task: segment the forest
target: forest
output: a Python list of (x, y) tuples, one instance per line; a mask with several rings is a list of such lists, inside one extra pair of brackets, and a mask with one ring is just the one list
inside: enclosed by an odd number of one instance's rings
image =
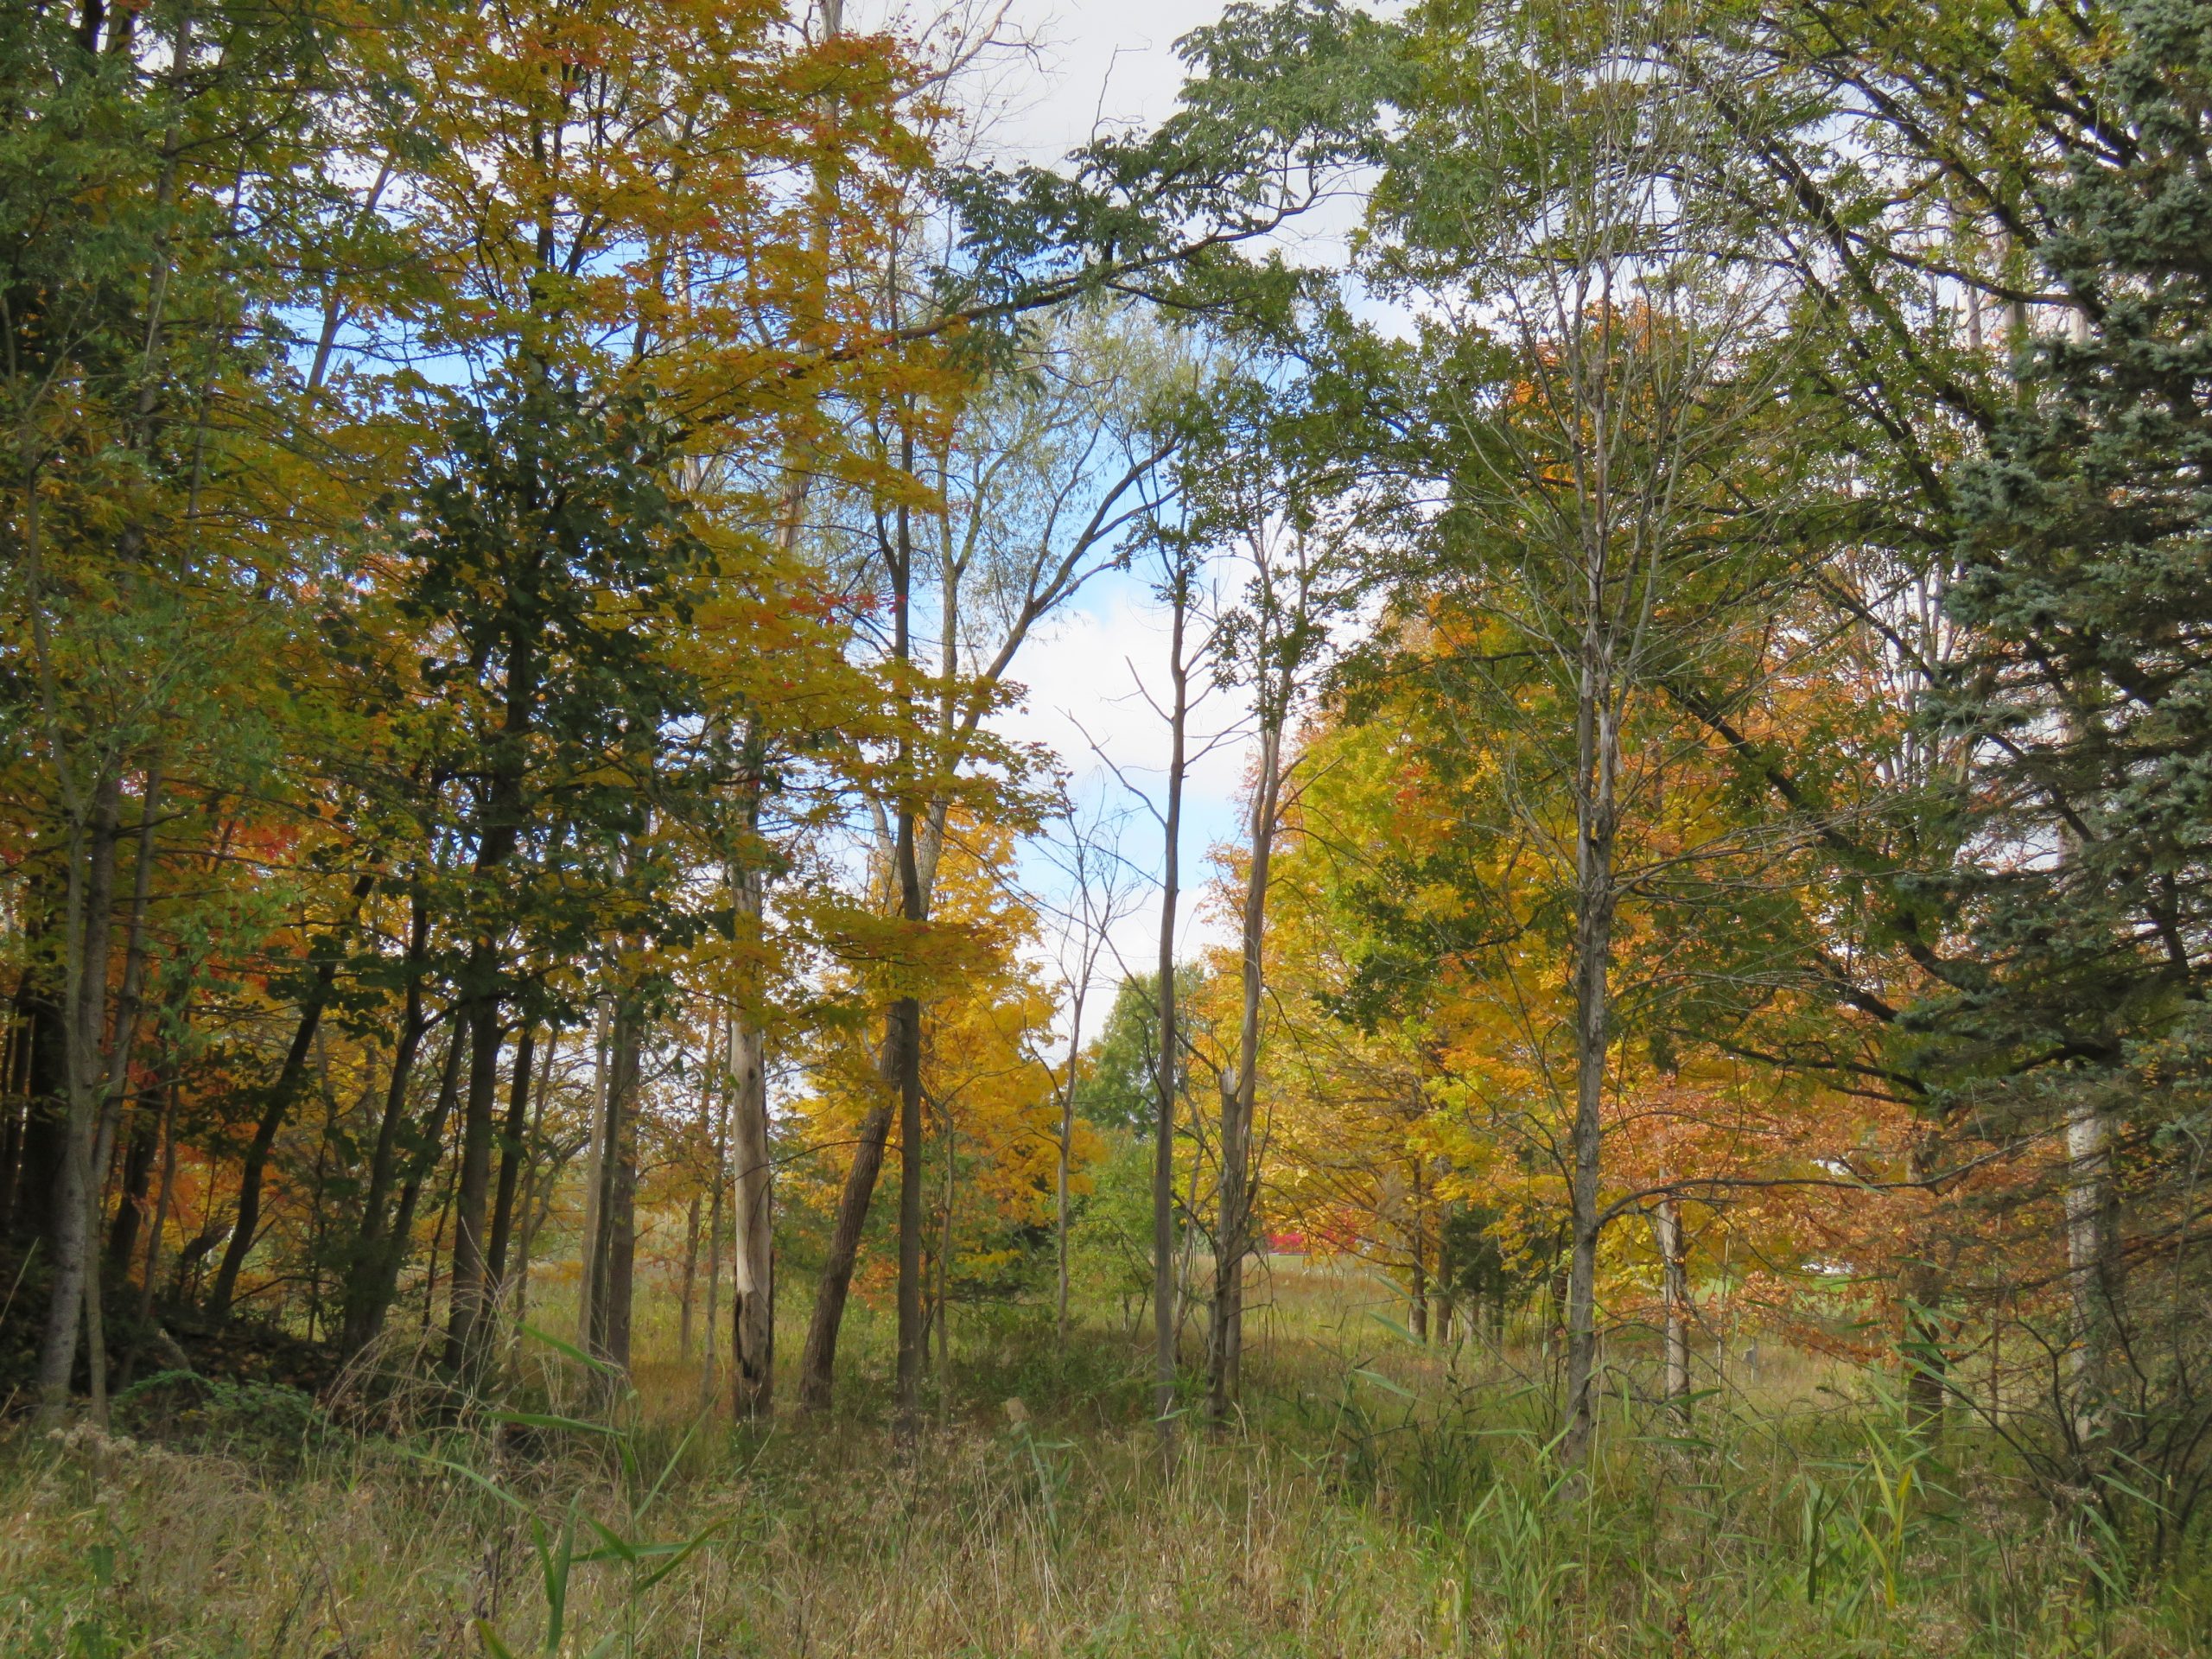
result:
[(1020, 100), (1086, 101), (1039, 69), (1050, 16), (1008, 0), (15, 0), (0, 17), (0, 1653), (32, 1656), (2158, 1656), (2212, 1653), (2212, 0), (1243, 0), (1179, 21), (1171, 100), (1044, 154), (1003, 137)]

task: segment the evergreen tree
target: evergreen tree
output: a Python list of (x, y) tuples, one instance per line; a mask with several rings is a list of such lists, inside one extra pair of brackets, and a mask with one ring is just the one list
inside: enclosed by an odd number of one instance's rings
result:
[(1948, 1062), (1995, 1098), (2010, 1127), (2064, 1134), (2063, 1190), (2072, 1319), (2065, 1433), (2073, 1452), (2094, 1463), (2105, 1446), (2144, 1457), (2176, 1413), (2192, 1418), (2186, 1365), (2161, 1363), (2126, 1318), (2126, 1263), (2159, 1244), (2174, 1205), (2190, 1203), (2164, 1166), (2171, 1129), (2199, 1107), (2208, 924), (2212, 918), (2212, 7), (2197, 0), (2145, 0), (2121, 7), (2105, 115), (2070, 146), (2042, 194), (2052, 232), (2038, 255), (2065, 302), (2019, 350), (2018, 404), (1960, 480), (1962, 568), (1948, 609), (1976, 639), (1975, 671), (1955, 682), (1937, 704), (1953, 724), (1980, 741), (1973, 795), (1978, 845), (1958, 896), (1985, 971), (1923, 1011), (1948, 1044)]

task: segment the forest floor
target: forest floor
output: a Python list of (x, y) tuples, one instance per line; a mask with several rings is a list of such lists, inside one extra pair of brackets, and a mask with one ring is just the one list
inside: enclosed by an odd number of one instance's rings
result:
[[(1688, 1433), (1637, 1398), (1637, 1361), (1618, 1363), (1586, 1497), (1575, 1498), (1543, 1454), (1539, 1396), (1510, 1351), (1440, 1353), (1408, 1342), (1382, 1289), (1359, 1272), (1279, 1262), (1250, 1345), (1243, 1421), (1218, 1436), (1186, 1420), (1167, 1475), (1147, 1411), (1146, 1358), (1117, 1307), (1081, 1322), (1067, 1344), (1036, 1310), (959, 1310), (950, 1391), (933, 1390), (927, 1427), (902, 1442), (887, 1422), (887, 1322), (857, 1307), (845, 1338), (842, 1412), (831, 1421), (744, 1427), (697, 1411), (697, 1365), (658, 1323), (640, 1331), (636, 1395), (582, 1426), (562, 1426), (553, 1350), (543, 1345), (531, 1421), (368, 1428), (269, 1384), (156, 1384), (121, 1404), (114, 1434), (36, 1435), (19, 1421), (0, 1445), (0, 1654), (353, 1659), (406, 1655), (975, 1656), (2167, 1656), (2212, 1653), (2212, 1563), (2195, 1547), (2152, 1576), (2088, 1548), (2007, 1475), (1997, 1453), (1955, 1426), (1934, 1448), (1901, 1430), (1875, 1379), (1802, 1356), (1779, 1356), (1698, 1402)], [(791, 1297), (785, 1351), (796, 1356), (804, 1300)]]

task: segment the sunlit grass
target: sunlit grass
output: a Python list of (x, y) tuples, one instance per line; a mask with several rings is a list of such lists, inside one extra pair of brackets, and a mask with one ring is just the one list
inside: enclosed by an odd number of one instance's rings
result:
[[(195, 1442), (11, 1440), (0, 1462), (0, 1655), (458, 1655), (485, 1651), (485, 1628), (517, 1654), (541, 1651), (549, 1607), (546, 1562), (564, 1522), (575, 1529), (560, 1652), (669, 1655), (1707, 1656), (2196, 1654), (2205, 1614), (2198, 1563), (2185, 1558), (2145, 1590), (2116, 1599), (2066, 1528), (2015, 1493), (1977, 1446), (1930, 1452), (1899, 1429), (1874, 1382), (1802, 1356), (1769, 1357), (1745, 1389), (1701, 1401), (1689, 1435), (1638, 1399), (1640, 1353), (1617, 1353), (1589, 1497), (1578, 1502), (1546, 1456), (1541, 1347), (1421, 1349), (1402, 1336), (1402, 1305), (1357, 1268), (1277, 1262), (1255, 1325), (1243, 1422), (1224, 1435), (1184, 1420), (1173, 1471), (1164, 1477), (1146, 1404), (1147, 1356), (1108, 1321), (1085, 1325), (1064, 1349), (1048, 1316), (1027, 1309), (956, 1309), (950, 1387), (909, 1445), (884, 1418), (890, 1347), (885, 1315), (858, 1307), (846, 1333), (841, 1414), (745, 1429), (698, 1410), (697, 1351), (682, 1362), (660, 1294), (643, 1296), (636, 1399), (608, 1416), (624, 1436), (480, 1422), (386, 1437), (286, 1430), (214, 1451)], [(576, 1368), (536, 1344), (518, 1395), (541, 1411), (580, 1408)], [(589, 1521), (632, 1545), (706, 1541), (652, 1588), (639, 1587), (669, 1555), (618, 1560)], [(788, 1368), (803, 1335), (797, 1297), (779, 1341)], [(557, 1299), (532, 1314), (556, 1337), (570, 1328)]]

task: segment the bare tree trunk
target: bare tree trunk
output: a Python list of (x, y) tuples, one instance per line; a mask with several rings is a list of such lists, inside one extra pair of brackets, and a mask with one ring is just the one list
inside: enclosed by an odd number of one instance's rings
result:
[[(800, 1363), (799, 1403), (802, 1411), (817, 1412), (828, 1409), (833, 1398), (836, 1347), (861, 1232), (887, 1147), (893, 1112), (890, 1103), (879, 1103), (868, 1109), (860, 1125), (852, 1166), (842, 1190)], [(887, 1085), (895, 1086), (896, 1069), (891, 1057), (893, 1039), (888, 1031), (880, 1071)]]
[(105, 1428), (108, 1421), (107, 1352), (98, 1221), (104, 1211), (103, 1186), (111, 1164), (137, 1029), (144, 955), (144, 929), (153, 858), (153, 823), (161, 777), (158, 755), (147, 776), (137, 853), (133, 897), (126, 931), (125, 964), (117, 1002), (114, 1028), (107, 1043), (88, 1180), (86, 1186), (84, 1290), (83, 1312), (86, 1330), (89, 1401), (92, 1421)]
[[(773, 1173), (765, 1059), (765, 1032), (741, 1000), (730, 1007), (728, 1073), (728, 1141), (734, 1180), (731, 1344), (734, 1414), (744, 1420), (767, 1416), (772, 1408), (774, 1328), (773, 1237)], [(750, 866), (732, 872), (733, 911), (746, 919), (747, 934), (758, 938), (765, 907), (766, 874)], [(748, 836), (758, 836), (766, 759), (756, 728), (745, 735), (746, 827)], [(801, 488), (788, 490), (785, 545), (795, 544)], [(823, 1363), (823, 1403), (828, 1401), (829, 1363)]]
[[(774, 1313), (773, 1252), (773, 1172), (769, 1133), (763, 1033), (740, 1012), (734, 1016), (731, 1040), (734, 1098), (732, 1149), (734, 1167), (732, 1331), (735, 1414), (747, 1419), (765, 1416), (772, 1409)], [(759, 900), (758, 877), (747, 877), (754, 904)]]
[(176, 1158), (175, 1128), (177, 1087), (173, 1077), (166, 1085), (159, 1128), (161, 1175), (149, 1227), (137, 1321), (142, 1325), (149, 1319), (156, 1287), (160, 1254), (174, 1193)]
[[(893, 1095), (901, 1143), (901, 1177), (898, 1236), (897, 1407), (902, 1419), (911, 1422), (918, 1412), (921, 1351), (923, 1185), (920, 1005), (917, 998), (901, 997), (887, 1011), (881, 1071)], [(803, 1410), (825, 1409), (833, 1395), (835, 1350), (861, 1235), (887, 1147), (894, 1108), (887, 1104), (872, 1108), (863, 1119), (855, 1153), (840, 1200), (801, 1363), (800, 1401)], [(926, 899), (918, 863), (916, 812), (912, 800), (902, 797), (897, 804), (893, 859), (901, 916), (912, 922), (926, 919)], [(894, 661), (911, 659), (910, 583), (912, 545), (907, 511), (900, 507), (897, 549), (891, 557), (894, 603)], [(913, 464), (912, 433), (903, 438), (905, 466)], [(901, 762), (910, 760), (909, 740), (901, 736)]]
[(1412, 1162), (1409, 1187), (1410, 1284), (1410, 1330), (1415, 1339), (1426, 1346), (1430, 1338), (1428, 1274), (1421, 1160), (1417, 1156)]
[(1679, 1201), (1669, 1195), (1658, 1200), (1652, 1215), (1653, 1233), (1662, 1263), (1663, 1394), (1679, 1421), (1686, 1423), (1688, 1416), (1689, 1375), (1689, 1296), (1685, 1242), (1681, 1224)]
[(102, 1261), (97, 1251), (97, 1223), (104, 1210), (100, 1186), (111, 1160), (139, 1027), (145, 957), (145, 932), (155, 853), (155, 827), (162, 781), (161, 757), (157, 749), (148, 768), (143, 790), (132, 895), (127, 925), (124, 969), (107, 1058), (92, 1161), (93, 1179), (87, 1187), (84, 1318), (86, 1324), (91, 1412), (94, 1421), (104, 1427), (108, 1421), (107, 1344), (105, 1327)]
[(65, 907), (65, 1056), (68, 1103), (65, 1148), (57, 1187), (53, 1229), (54, 1252), (51, 1295), (37, 1373), (39, 1423), (51, 1425), (66, 1409), (82, 1322), (92, 1251), (92, 1159), (100, 1102), (99, 1056), (104, 1033), (115, 854), (121, 791), (119, 772), (101, 778), (86, 824), (73, 828), (69, 854), (69, 891)]
[(636, 1225), (635, 1204), (638, 1180), (636, 1096), (637, 1056), (632, 1048), (617, 1128), (617, 1154), (608, 1192), (613, 1209), (605, 1233), (608, 1251), (604, 1290), (604, 1356), (627, 1375), (632, 1364), (634, 1313)]
[(1158, 1048), (1154, 1078), (1156, 1112), (1153, 1184), (1155, 1380), (1154, 1407), (1164, 1469), (1173, 1454), (1179, 1314), (1175, 1247), (1173, 1178), (1176, 1106), (1180, 1063), (1175, 973), (1179, 872), (1179, 832), (1189, 708), (1189, 666), (1185, 660), (1186, 626), (1192, 595), (1193, 573), (1187, 563), (1179, 563), (1171, 575), (1170, 710), (1171, 751), (1166, 779), (1158, 963)]
[(603, 991), (597, 1001), (594, 1044), (594, 1097), (587, 1145), (585, 1181), (585, 1210), (581, 1239), (576, 1316), (576, 1344), (588, 1353), (592, 1350), (594, 1292), (601, 1276), (600, 1248), (603, 1186), (607, 1163), (612, 999)]
[(685, 1249), (678, 1290), (679, 1334), (679, 1362), (689, 1362), (691, 1351), (694, 1310), (697, 1285), (702, 1206), (701, 1195), (695, 1192), (688, 1201), (686, 1218)]
[[(432, 1325), (435, 1310), (435, 1295), (440, 1252), (445, 1239), (447, 1223), (451, 1214), (454, 1192), (460, 1179), (459, 1160), (457, 1155), (448, 1166), (447, 1183), (442, 1196), (427, 1258), (421, 1319), (421, 1332), (427, 1339)], [(458, 1100), (461, 1096), (457, 1088), (454, 1098)]]
[(1458, 1284), (1459, 1267), (1453, 1252), (1446, 1224), (1448, 1210), (1438, 1215), (1436, 1283), (1436, 1336), (1439, 1344), (1450, 1350), (1462, 1336), (1464, 1314)]
[[(332, 1077), (327, 1041), (320, 1038), (315, 1045), (318, 1092), (325, 1106), (309, 1189), (311, 1194), (304, 1243), (308, 1263), (306, 1319), (308, 1339), (311, 1342), (328, 1334), (330, 1315), (324, 1304), (323, 1278), (331, 1203), (329, 1173), (334, 1141), (340, 1109)], [(373, 1070), (375, 1046), (373, 1038), (365, 1046), (364, 1071)], [(365, 1088), (359, 1104), (365, 1105), (374, 1088), (372, 1084)]]
[(151, 1320), (158, 1280), (161, 1249), (173, 1197), (176, 1161), (175, 1121), (177, 1090), (174, 1077), (166, 1084), (158, 1128), (161, 1173), (148, 1231), (142, 1280), (137, 1301), (135, 1327), (117, 1376), (118, 1389), (128, 1389), (134, 1378), (142, 1334)]
[(17, 999), (23, 1020), (22, 1078), (23, 1113), (16, 1189), (12, 1221), (14, 1236), (50, 1244), (67, 1150), (68, 1084), (67, 1067), (69, 999), (51, 995), (40, 987), (34, 972), (28, 972)]
[[(1940, 1308), (1948, 1277), (1935, 1255), (1937, 1241), (1924, 1223), (1908, 1236), (1906, 1256), (1898, 1277), (1897, 1295), (1902, 1323), (1901, 1356), (1904, 1371), (1905, 1416), (1913, 1431), (1933, 1438), (1941, 1434), (1949, 1382), (1948, 1363)], [(1908, 1149), (1907, 1174), (1910, 1181), (1924, 1182), (1941, 1162), (1935, 1131), (1924, 1130), (1914, 1135)]]
[(2064, 1191), (2070, 1319), (2069, 1363), (2073, 1431), (2086, 1463), (2096, 1463), (2095, 1446), (2107, 1436), (2112, 1355), (2121, 1327), (2121, 1271), (2115, 1185), (2113, 1172), (2116, 1116), (2092, 1088), (2083, 1088), (2069, 1103), (2066, 1120), (2067, 1179)]
[(936, 1308), (938, 1343), (938, 1374), (941, 1394), (941, 1417), (950, 1422), (952, 1381), (950, 1368), (950, 1305), (954, 1262), (957, 1180), (957, 1132), (949, 1109), (944, 1112), (944, 1169), (941, 1242), (938, 1262)]
[(110, 1272), (126, 1276), (137, 1250), (138, 1236), (146, 1218), (155, 1166), (159, 1152), (161, 1115), (149, 1098), (141, 1098), (130, 1110), (130, 1133), (126, 1140), (118, 1198), (107, 1236), (106, 1253)]
[[(717, 1077), (719, 1086), (715, 1087), (709, 1206), (707, 1220), (708, 1268), (701, 1375), (701, 1409), (711, 1409), (717, 1393), (717, 1330), (725, 1193), (728, 1179), (733, 1082), (729, 1068), (718, 1064), (723, 1056), (709, 1052), (709, 1076)], [(736, 1034), (733, 1027), (729, 1039), (734, 1046)]]
[[(685, 1249), (679, 1300), (679, 1357), (688, 1360), (691, 1348), (702, 1217), (702, 1194), (695, 1189), (688, 1206)], [(700, 1138), (709, 1151), (713, 1147), (713, 1117), (716, 1061), (721, 1048), (717, 1013), (710, 1009), (708, 1032), (703, 1047), (698, 1118)]]
[[(921, 1363), (923, 1184), (925, 1179), (921, 1141), (920, 1005), (915, 997), (900, 997), (887, 1010), (881, 1067), (895, 1103), (872, 1108), (863, 1119), (855, 1158), (841, 1195), (801, 1363), (800, 1404), (807, 1411), (825, 1409), (833, 1397), (835, 1350), (861, 1234), (895, 1113), (901, 1141), (901, 1177), (898, 1233), (896, 1401), (900, 1419), (911, 1424), (918, 1411)], [(906, 791), (912, 760), (911, 700), (898, 747), (901, 791), (897, 802), (893, 854), (900, 915), (912, 922), (926, 919), (926, 899), (918, 861), (916, 804)], [(911, 600), (913, 552), (910, 509), (902, 503), (895, 515), (896, 537), (884, 537), (882, 549), (893, 586), (893, 663), (903, 665), (912, 660)], [(911, 427), (901, 434), (901, 467), (912, 472), (915, 448)]]
[[(0, 1043), (0, 1243), (12, 1236), (15, 1228), (16, 1203), (29, 1123), (32, 1035), (31, 1020), (27, 1005), (32, 970), (26, 967), (7, 1011), (3, 1043)], [(35, 931), (26, 917), (25, 933)]]
[[(890, 1011), (891, 1053), (895, 1067), (901, 1158), (898, 1244), (896, 1389), (898, 1414), (909, 1430), (918, 1417), (920, 1378), (924, 1363), (922, 1255), (925, 1212), (922, 1088), (922, 1009), (918, 998), (906, 995), (894, 1002)], [(917, 859), (916, 802), (903, 792), (898, 804), (894, 858), (901, 916), (912, 924), (926, 919), (926, 905)], [(897, 556), (893, 575), (895, 660), (902, 665), (912, 658), (911, 581), (914, 559), (910, 508), (902, 501), (897, 513)], [(901, 431), (901, 467), (911, 475), (915, 465), (915, 444), (911, 422)], [(902, 734), (899, 742), (901, 791), (911, 788), (912, 741)]]

